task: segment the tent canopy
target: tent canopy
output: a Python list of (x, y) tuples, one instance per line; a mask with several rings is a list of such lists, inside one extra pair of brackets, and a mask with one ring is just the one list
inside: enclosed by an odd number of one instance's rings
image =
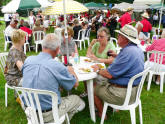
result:
[(53, 4), (51, 3), (47, 0), (11, 0), (7, 5), (2, 8), (2, 12), (5, 13), (14, 13), (18, 10), (23, 10), (37, 8), (50, 6)]
[(83, 4), (89, 9), (107, 9), (105, 8), (107, 7), (102, 4), (91, 2)]
[(26, 9), (30, 9), (37, 8), (41, 7), (41, 6), (38, 2), (37, 0), (21, 0), (19, 5), (19, 9), (23, 9), (22, 10)]
[(135, 4), (134, 2), (133, 4), (122, 2), (124, 3), (117, 4), (116, 3), (114, 7), (112, 7), (112, 9), (116, 9), (114, 8), (119, 9), (122, 11), (122, 10), (127, 8), (130, 7), (134, 8), (134, 11), (137, 12), (143, 12), (141, 11), (148, 9), (146, 8), (151, 8), (149, 6), (144, 4), (138, 3)]
[(156, 4), (160, 4), (161, 2), (161, 0), (134, 0), (134, 4), (140, 3), (144, 5), (144, 4), (151, 5)]

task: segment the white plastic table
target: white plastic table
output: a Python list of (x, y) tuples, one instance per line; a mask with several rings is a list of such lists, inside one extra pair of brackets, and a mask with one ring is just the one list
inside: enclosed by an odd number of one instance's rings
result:
[[(87, 62), (85, 62), (84, 59), (88, 58), (86, 57), (80, 57), (80, 63), (76, 64), (74, 63), (74, 59), (72, 59), (74, 58), (70, 59), (70, 63), (72, 63), (74, 69), (79, 81), (86, 81), (87, 83), (88, 98), (90, 113), (92, 121), (96, 122), (95, 112), (94, 103), (94, 96), (93, 79), (97, 77), (97, 73), (95, 72), (85, 73), (81, 74), (83, 73), (79, 73), (78, 69), (83, 67), (84, 68), (90, 68), (92, 64), (93, 65), (97, 63)], [(105, 64), (101, 63), (101, 64), (105, 66)]]

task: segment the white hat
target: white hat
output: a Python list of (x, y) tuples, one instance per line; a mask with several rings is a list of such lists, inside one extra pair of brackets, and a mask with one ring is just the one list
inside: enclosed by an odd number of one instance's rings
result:
[(119, 30), (115, 30), (116, 32), (121, 34), (127, 38), (132, 42), (136, 44), (140, 44), (140, 41), (138, 39), (138, 33), (137, 29), (130, 25), (127, 24)]
[(149, 17), (148, 12), (147, 14), (146, 12), (141, 15), (141, 16), (148, 19)]

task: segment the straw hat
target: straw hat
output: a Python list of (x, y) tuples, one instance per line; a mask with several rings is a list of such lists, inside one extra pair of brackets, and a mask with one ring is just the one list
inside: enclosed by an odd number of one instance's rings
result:
[(137, 29), (130, 25), (127, 24), (119, 30), (115, 30), (116, 32), (121, 34), (127, 38), (132, 42), (136, 44), (140, 44), (140, 41), (138, 39), (138, 33)]
[(134, 8), (130, 7), (129, 7), (125, 10), (128, 12), (134, 10)]
[(148, 12), (147, 14), (146, 12), (141, 15), (141, 16), (148, 19), (149, 17)]

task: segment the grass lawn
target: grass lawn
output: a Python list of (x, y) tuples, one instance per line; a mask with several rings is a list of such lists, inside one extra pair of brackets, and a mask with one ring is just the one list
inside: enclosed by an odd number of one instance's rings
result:
[[(147, 82), (145, 82), (142, 93), (141, 97), (142, 103), (143, 119), (143, 123), (146, 124), (165, 124), (165, 97), (164, 93), (160, 95), (159, 86), (155, 85), (155, 83), (152, 83), (150, 91), (146, 91)], [(6, 109), (5, 104), (5, 87), (4, 89), (5, 84), (5, 80), (3, 75), (0, 71), (0, 84), (1, 82), (0, 89), (0, 124), (26, 124), (27, 122), (25, 115), (19, 104), (15, 102), (13, 90), (8, 89), (8, 106)], [(131, 124), (130, 115), (128, 111), (121, 111), (113, 114), (111, 109), (108, 109), (108, 120), (106, 120), (104, 124)], [(93, 123), (90, 118), (90, 115), (88, 101), (87, 97), (84, 99), (86, 103), (86, 108), (81, 112), (75, 115), (71, 121), (71, 124), (93, 124)], [(5, 27), (3, 22), (1, 26), (0, 24), (0, 52), (4, 52), (4, 42), (3, 31)], [(77, 90), (73, 89), (73, 93), (78, 95), (83, 92), (84, 88), (83, 84), (80, 81), (80, 85)], [(136, 111), (136, 116), (137, 124), (141, 122), (139, 122), (139, 117), (138, 108)], [(81, 55), (85, 55), (86, 53), (86, 49), (79, 51), (80, 56)], [(36, 52), (27, 52), (27, 56), (36, 54), (34, 53)], [(97, 117), (96, 124), (100, 124), (100, 119)], [(93, 33), (91, 38), (95, 37), (95, 33), (94, 35)]]

